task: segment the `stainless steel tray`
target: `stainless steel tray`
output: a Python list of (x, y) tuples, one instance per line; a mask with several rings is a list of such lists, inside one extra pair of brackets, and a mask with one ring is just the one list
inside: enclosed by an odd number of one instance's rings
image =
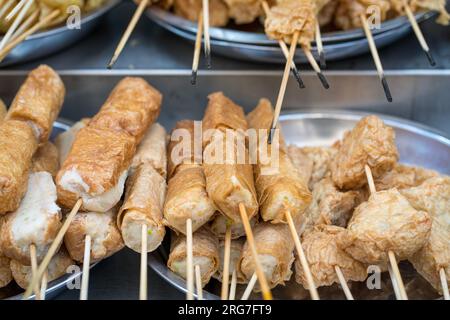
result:
[[(400, 161), (407, 164), (421, 166), (436, 170), (444, 174), (450, 175), (450, 139), (446, 138), (440, 133), (431, 128), (420, 124), (395, 117), (380, 115), (387, 124), (395, 129), (397, 146), (401, 157)], [(319, 146), (330, 145), (336, 140), (342, 137), (344, 131), (352, 128), (359, 119), (368, 113), (346, 112), (325, 110), (309, 113), (298, 113), (294, 112), (282, 115), (280, 120), (287, 143), (302, 146)], [(150, 267), (170, 284), (182, 292), (186, 292), (185, 280), (173, 273), (166, 266), (168, 250), (167, 244), (150, 255), (148, 263)], [(307, 297), (299, 286), (291, 281), (285, 288), (277, 287), (274, 291), (275, 298), (289, 299)], [(212, 279), (203, 295), (207, 299), (219, 299), (220, 287), (216, 280)], [(400, 264), (401, 273), (412, 281), (423, 279), (413, 271), (409, 265)], [(437, 298), (431, 288), (427, 288), (427, 284), (422, 283), (425, 289), (429, 290), (427, 299)], [(329, 288), (319, 288), (319, 293), (326, 295), (330, 294)], [(246, 286), (239, 285), (237, 290), (240, 294)], [(339, 294), (338, 289), (332, 294)], [(392, 296), (392, 291), (386, 293)], [(254, 295), (255, 299), (260, 295)], [(298, 294), (301, 290), (303, 295)]]
[(121, 0), (109, 0), (105, 5), (86, 15), (81, 20), (81, 29), (70, 30), (65, 25), (40, 32), (32, 35), (11, 51), (5, 59), (0, 63), (0, 67), (21, 63), (46, 56), (58, 51), (75, 43), (90, 33), (102, 20), (107, 12), (108, 12), (118, 4)]

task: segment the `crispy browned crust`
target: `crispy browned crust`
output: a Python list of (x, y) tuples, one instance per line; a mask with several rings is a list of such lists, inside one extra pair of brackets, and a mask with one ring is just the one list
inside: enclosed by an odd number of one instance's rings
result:
[(30, 72), (26, 80), (20, 88), (10, 107), (7, 118), (12, 119), (26, 121), (30, 121), (37, 126), (40, 132), (39, 139), (39, 143), (44, 143), (49, 139), (53, 124), (59, 113), (63, 103), (65, 94), (65, 88), (61, 79), (53, 69), (46, 65), (42, 65)]
[(34, 155), (32, 161), (33, 161), (31, 171), (36, 172), (44, 171), (49, 172), (54, 179), (59, 169), (59, 154), (57, 149), (55, 145), (48, 141), (40, 147), (38, 149)]
[[(91, 262), (95, 262), (106, 258), (121, 250), (124, 246), (124, 244), (119, 230), (116, 223), (116, 212), (100, 213), (95, 213), (90, 212), (86, 213), (78, 213), (69, 227), (64, 237), (64, 243), (67, 250), (72, 259), (78, 262), (82, 262), (84, 257), (85, 238), (88, 234), (87, 221), (89, 215), (107, 215), (108, 223), (108, 231), (106, 235), (91, 234)], [(98, 251), (95, 250), (94, 242), (97, 241), (102, 245), (102, 249)]]
[(0, 123), (2, 122), (6, 115), (7, 111), (6, 105), (4, 104), (3, 100), (0, 99)]
[(127, 133), (122, 131), (116, 131), (104, 129), (99, 129), (89, 126), (80, 130), (68, 156), (57, 176), (58, 203), (68, 208), (72, 208), (78, 199), (78, 195), (63, 188), (60, 183), (61, 179), (65, 173), (73, 169), (77, 171), (83, 180), (89, 187), (89, 194), (93, 196), (98, 195), (113, 188), (118, 182), (119, 177), (124, 171), (128, 169), (135, 151), (135, 139)]
[(309, 182), (312, 176), (314, 166), (314, 162), (301, 148), (294, 145), (289, 145), (287, 153), (298, 173), (304, 182), (305, 181), (309, 186)]
[(435, 177), (439, 175), (436, 171), (418, 167), (407, 166), (402, 164), (396, 164), (394, 168), (383, 175), (377, 179), (374, 180), (375, 186), (377, 191), (386, 190), (393, 188), (397, 188), (399, 190), (418, 186), (428, 179)]
[(1, 123), (0, 126), (0, 214), (15, 211), (19, 206), (20, 202), (26, 191), (28, 181), (29, 169), (30, 171), (32, 157), (38, 146), (32, 130), (26, 123), (20, 121), (8, 120)]
[[(12, 280), (13, 279), (10, 267), (10, 259), (4, 255), (0, 246), (0, 288), (2, 288), (9, 284)], [(0, 216), (0, 229), (2, 225), (3, 224), (4, 218), (3, 216)]]
[(261, 16), (262, 10), (261, 4), (259, 0), (224, 0), (228, 7), (229, 11), (230, 18), (234, 19), (236, 24), (246, 24), (251, 23)]
[(162, 99), (161, 93), (150, 85), (142, 78), (138, 78), (126, 77), (117, 84), (100, 110), (94, 118), (90, 122), (89, 126), (106, 129), (110, 129), (118, 131), (125, 131), (136, 139), (136, 143), (139, 143), (149, 127), (159, 116)]
[[(66, 274), (69, 266), (76, 264), (70, 257), (63, 245), (59, 251), (55, 254), (51, 260), (47, 269), (47, 281), (49, 282), (54, 280)], [(24, 265), (19, 262), (15, 260), (11, 260), (10, 265), (11, 272), (14, 279), (19, 286), (24, 289), (28, 287), (32, 274), (31, 270), (31, 266)]]
[[(197, 152), (196, 148), (201, 149), (202, 138), (198, 132), (198, 138), (195, 134), (194, 127), (195, 125), (193, 120), (182, 120), (177, 122), (171, 133), (171, 137), (168, 146), (168, 178), (170, 179), (175, 173), (179, 171), (180, 166), (184, 165), (195, 166), (202, 164), (202, 155), (201, 150)], [(190, 153), (186, 149), (189, 141), (185, 141), (182, 139), (175, 135), (175, 133), (185, 136), (190, 139)]]
[[(244, 275), (240, 271), (239, 266), (238, 268), (239, 261), (243, 247), (246, 239), (242, 237), (238, 239), (233, 239), (230, 244), (230, 263), (229, 274), (231, 279), (232, 272), (236, 270), (237, 284), (243, 284), (247, 282)], [(223, 278), (224, 253), (225, 241), (220, 239), (219, 244), (219, 255), (220, 263), (219, 268), (214, 277), (216, 279), (220, 282), (222, 282)]]
[[(268, 277), (269, 286), (272, 288), (278, 285), (284, 285), (284, 283), (291, 274), (291, 267), (293, 260), (294, 243), (287, 224), (274, 224), (265, 222), (257, 225), (256, 226), (253, 231), (256, 248), (258, 255), (269, 255), (274, 257), (277, 261), (277, 265), (275, 270), (271, 277)], [(251, 278), (255, 270), (254, 259), (251, 250), (247, 241), (246, 242), (242, 250), (242, 252), (238, 266), (241, 273), (245, 275), (247, 281)]]
[(166, 191), (166, 183), (164, 178), (159, 175), (151, 165), (147, 164), (144, 164), (139, 166), (132, 176), (128, 179), (127, 183), (124, 203), (120, 209), (117, 218), (117, 225), (121, 228), (122, 222), (128, 211), (140, 212), (140, 220), (144, 221), (149, 225), (163, 227), (163, 208)]
[[(202, 2), (198, 0), (174, 0), (173, 6), (175, 14), (185, 18), (192, 21), (197, 21), (198, 15), (202, 8)], [(227, 6), (223, 2), (222, 0), (209, 0), (209, 11), (210, 25), (215, 27), (219, 27), (227, 25), (229, 19)]]
[[(207, 227), (204, 227), (197, 230), (193, 235), (193, 257), (205, 257), (210, 258), (213, 262), (209, 270), (201, 275), (202, 285), (208, 283), (212, 275), (217, 272), (219, 265), (219, 241)], [(169, 269), (175, 272), (173, 265), (174, 262), (181, 260), (185, 260), (187, 256), (186, 236), (180, 234), (177, 236), (172, 232), (172, 239), (171, 248), (167, 264)]]

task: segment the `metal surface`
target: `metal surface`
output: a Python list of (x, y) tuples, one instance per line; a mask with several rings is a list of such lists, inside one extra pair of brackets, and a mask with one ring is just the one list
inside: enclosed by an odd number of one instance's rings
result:
[[(277, 46), (277, 42), (273, 40), (268, 39), (262, 31), (256, 32), (237, 30), (239, 29), (221, 28), (214, 27), (210, 29), (210, 39), (247, 44), (262, 45), (268, 45)], [(197, 24), (189, 20), (183, 18), (163, 9), (154, 6), (146, 9), (146, 15), (154, 21), (164, 27), (169, 26), (179, 29), (191, 34), (196, 34)], [(360, 39), (365, 37), (364, 33), (362, 29), (355, 29), (351, 30), (345, 31), (326, 32), (322, 33), (322, 40), (324, 44), (331, 42), (339, 42)], [(409, 24), (408, 19), (404, 16), (388, 20), (380, 24), (380, 28), (371, 30), (374, 35), (390, 31)], [(436, 15), (432, 12), (420, 13), (415, 15), (417, 21), (420, 22), (424, 21)]]
[(11, 65), (28, 61), (46, 56), (58, 51), (75, 43), (90, 33), (102, 20), (107, 12), (108, 12), (118, 4), (121, 0), (109, 0), (106, 4), (94, 11), (87, 14), (80, 21), (81, 25), (81, 29), (68, 29), (66, 25), (39, 32), (30, 36), (10, 52), (6, 58), (0, 63), (0, 67)]
[[(394, 117), (379, 115), (386, 124), (394, 128), (396, 133), (396, 140), (402, 163), (424, 167), (436, 170), (444, 174), (450, 175), (450, 139), (446, 138), (433, 129), (417, 123)], [(310, 113), (291, 113), (280, 116), (280, 123), (287, 143), (302, 146), (323, 146), (330, 145), (338, 139), (342, 138), (344, 132), (354, 127), (355, 123), (362, 117), (368, 115), (367, 113), (331, 111), (324, 110)], [(149, 266), (170, 284), (182, 292), (186, 292), (186, 284), (184, 279), (170, 271), (166, 266), (168, 247), (167, 243), (149, 256)], [(219, 299), (220, 289), (218, 285), (211, 284), (203, 293), (206, 299)], [(246, 286), (239, 285), (241, 290)], [(276, 291), (284, 291), (282, 287)], [(217, 282), (213, 278), (211, 282)]]

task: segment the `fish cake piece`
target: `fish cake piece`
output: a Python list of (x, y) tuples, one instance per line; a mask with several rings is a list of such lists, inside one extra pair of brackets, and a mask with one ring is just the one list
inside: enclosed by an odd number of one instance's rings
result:
[(43, 172), (41, 171), (47, 172), (51, 174), (53, 178), (55, 178), (59, 169), (59, 155), (58, 150), (54, 144), (48, 141), (40, 147), (38, 149), (34, 155), (32, 160), (33, 162), (31, 170), (33, 172)]
[(262, 10), (260, 1), (256, 0), (224, 0), (224, 1), (228, 8), (230, 18), (233, 19), (236, 24), (248, 24), (253, 22), (262, 15), (263, 11)]
[[(236, 273), (237, 284), (242, 284), (246, 283), (245, 277), (239, 272), (238, 265), (242, 250), (245, 242), (245, 238), (238, 238), (240, 239), (235, 239), (231, 241), (230, 246), (230, 259), (229, 274), (230, 282), (233, 271), (237, 272)], [(217, 271), (213, 276), (213, 277), (220, 282), (222, 282), (223, 276), (224, 258), (225, 244), (225, 240), (219, 240), (219, 267)]]
[(440, 175), (436, 171), (418, 167), (409, 166), (401, 164), (396, 164), (393, 170), (389, 171), (382, 176), (375, 180), (374, 179), (375, 186), (378, 191), (391, 189), (396, 188), (400, 190), (417, 186), (421, 185), (422, 183), (431, 178)]
[(87, 126), (90, 120), (89, 118), (84, 118), (77, 122), (71, 127), (67, 130), (58, 135), (55, 140), (55, 144), (58, 150), (59, 156), (59, 161), (60, 163), (59, 165), (61, 168), (68, 155), (78, 132), (83, 128)]
[[(191, 21), (197, 21), (199, 13), (202, 9), (202, 0), (174, 0), (173, 6), (175, 14)], [(209, 0), (209, 12), (210, 26), (215, 27), (222, 27), (227, 25), (229, 20), (228, 8), (227, 7), (222, 0)]]
[[(231, 235), (231, 239), (237, 239), (246, 235), (244, 227), (241, 221), (233, 221), (229, 219), (224, 215), (217, 211), (211, 222), (209, 226), (212, 232), (221, 240), (225, 239), (226, 229), (228, 225), (230, 227)], [(250, 220), (250, 225), (252, 229), (258, 221), (258, 214)]]

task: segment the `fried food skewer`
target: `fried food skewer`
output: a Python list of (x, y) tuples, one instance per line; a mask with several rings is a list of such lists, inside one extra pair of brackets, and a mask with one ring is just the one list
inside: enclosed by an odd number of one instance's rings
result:
[(193, 242), (192, 233), (193, 235), (192, 228), (192, 220), (193, 219), (189, 218), (186, 221), (186, 237), (187, 259), (187, 273), (186, 277), (187, 283), (187, 297), (186, 295), (187, 300), (193, 300), (194, 298), (193, 294), (194, 290), (194, 277), (193, 254)]
[(204, 47), (205, 57), (208, 70), (210, 67), (211, 69), (211, 55), (210, 38), (209, 27), (210, 29), (209, 8), (209, 0), (202, 0), (203, 19), (204, 39)]
[(231, 280), (230, 288), (229, 292), (230, 291), (228, 299), (231, 300), (235, 300), (235, 296), (237, 284), (237, 275), (236, 270), (233, 270)]
[[(33, 243), (31, 246), (30, 244), (30, 254), (31, 262), (32, 276), (36, 275), (37, 271), (37, 260), (36, 247)], [(37, 283), (34, 287), (35, 295), (35, 299), (37, 300), (41, 300), (41, 296), (40, 292), (39, 283)]]
[[(25, 19), (25, 16), (27, 12), (33, 3), (33, 0), (29, 0), (24, 6), (20, 6), (19, 9), (22, 9), (18, 14), (11, 25), (6, 33), (3, 37), (0, 43), (0, 52), (2, 48), (3, 49), (10, 40), (13, 34), (19, 26), (21, 22)], [(6, 18), (8, 21), (8, 19), (9, 14)]]
[(229, 294), (229, 272), (230, 262), (231, 232), (231, 228), (229, 224), (227, 224), (226, 229), (224, 248), (223, 269), (222, 285), (221, 292), (221, 298), (222, 300), (226, 300), (228, 298)]
[(12, 35), (10, 39), (10, 41), (13, 41), (14, 40), (23, 33), (26, 29), (30, 27), (30, 26), (36, 19), (39, 16), (40, 12), (38, 11), (34, 11), (17, 29)]
[(354, 300), (353, 296), (348, 286), (347, 282), (341, 269), (338, 265), (335, 265), (335, 270), (339, 280), (339, 282), (343, 290), (347, 300)]
[(440, 279), (445, 300), (450, 300), (449, 288), (448, 287), (447, 280), (446, 276), (445, 271), (442, 267), (439, 271)]
[(320, 66), (323, 70), (324, 69), (326, 68), (326, 64), (325, 53), (323, 47), (322, 39), (321, 34), (320, 26), (318, 21), (316, 21), (315, 30), (315, 39), (319, 56), (319, 60)]
[(194, 85), (196, 84), (199, 62), (200, 57), (201, 43), (203, 31), (203, 13), (200, 11), (198, 15), (197, 33), (195, 42), (195, 46), (193, 60), (192, 69), (191, 84)]
[(250, 295), (255, 285), (257, 280), (257, 275), (255, 271), (252, 276), (241, 298), (241, 300), (248, 300), (248, 298)]
[(14, 4), (15, 0), (8, 0), (5, 4), (4, 3), (0, 9), (0, 18), (2, 18), (7, 11), (8, 11), (10, 7)]
[(139, 296), (140, 300), (147, 300), (147, 291), (148, 293), (147, 286), (147, 259), (148, 255), (147, 254), (147, 237), (148, 229), (146, 224), (142, 224), (141, 231), (141, 252), (140, 275), (140, 285)]
[(81, 286), (80, 295), (80, 300), (87, 300), (88, 296), (89, 277), (90, 263), (91, 241), (91, 237), (90, 235), (86, 235), (85, 240), (84, 254), (83, 263), (83, 270)]
[(203, 292), (201, 278), (200, 267), (199, 265), (195, 265), (195, 277), (196, 281), (197, 297), (198, 300), (203, 300)]
[[(16, 4), (16, 5), (9, 13), (5, 18), (6, 23), (7, 22), (11, 20), (20, 10), (25, 4), (27, 0), (21, 0)], [(34, 0), (28, 0), (28, 1), (32, 2)]]

